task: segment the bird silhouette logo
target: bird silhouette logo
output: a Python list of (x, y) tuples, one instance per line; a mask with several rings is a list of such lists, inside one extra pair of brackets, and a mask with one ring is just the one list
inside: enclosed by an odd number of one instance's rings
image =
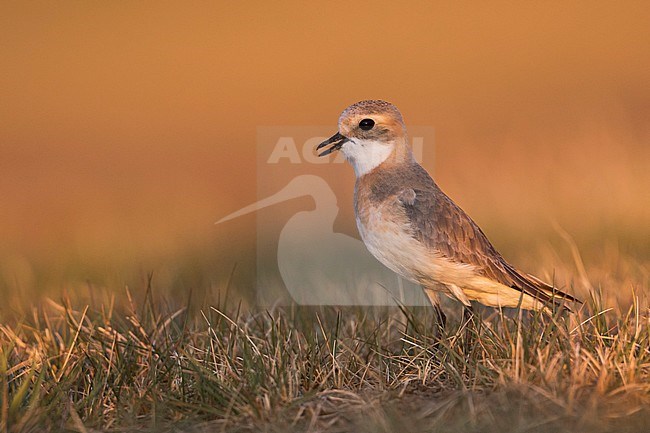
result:
[(420, 306), (429, 305), (419, 286), (400, 277), (377, 261), (367, 250), (360, 240), (342, 233), (334, 232), (334, 223), (339, 211), (336, 194), (324, 179), (315, 175), (300, 175), (295, 177), (277, 193), (262, 199), (220, 219), (218, 225), (234, 219), (299, 197), (310, 196), (314, 200), (315, 209), (296, 212), (284, 225), (279, 234), (277, 253), (277, 266), (286, 289), (294, 302), (300, 305), (339, 305), (392, 306), (399, 305)]

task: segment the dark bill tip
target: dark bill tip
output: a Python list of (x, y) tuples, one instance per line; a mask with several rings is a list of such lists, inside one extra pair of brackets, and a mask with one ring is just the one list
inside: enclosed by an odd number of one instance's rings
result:
[(328, 155), (333, 152), (339, 150), (345, 142), (349, 141), (349, 139), (338, 132), (328, 139), (324, 141), (317, 146), (317, 150), (318, 150), (326, 146), (331, 144), (332, 146), (328, 148), (318, 155), (320, 157)]

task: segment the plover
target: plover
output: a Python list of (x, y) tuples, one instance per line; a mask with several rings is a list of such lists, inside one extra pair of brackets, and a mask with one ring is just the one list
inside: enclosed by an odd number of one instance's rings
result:
[(340, 150), (351, 164), (356, 175), (354, 202), (357, 227), (363, 241), (368, 249), (381, 263), (402, 276), (421, 285), (444, 325), (445, 315), (440, 309), (438, 295), (442, 293), (461, 302), (467, 310), (473, 300), (490, 307), (519, 307), (523, 309), (538, 310), (564, 304), (565, 300), (579, 302), (576, 298), (510, 265), (493, 246), (475, 222), (439, 188), (424, 168), (415, 161), (407, 142), (407, 132), (401, 113), (393, 104), (379, 100), (368, 100), (353, 104), (342, 112), (338, 122), (338, 132), (330, 138), (318, 145), (317, 149), (325, 148), (320, 157)]

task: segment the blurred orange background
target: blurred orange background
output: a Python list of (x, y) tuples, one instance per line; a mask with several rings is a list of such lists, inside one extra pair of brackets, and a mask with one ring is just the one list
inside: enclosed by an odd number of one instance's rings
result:
[[(217, 219), (256, 200), (256, 130), (259, 125), (331, 126), (333, 133), (340, 110), (360, 99), (385, 99), (399, 106), (408, 124), (436, 127), (435, 156), (424, 161), (440, 185), (478, 222), (507, 257), (522, 256), (518, 263), (533, 263), (536, 248), (551, 241), (555, 221), (573, 236), (582, 250), (596, 252), (610, 245), (637, 257), (650, 257), (650, 9), (646, 2), (529, 2), (525, 3), (433, 2), (291, 2), (3, 2), (0, 6), (0, 252), (2, 285), (12, 293), (62, 289), (73, 284), (104, 284), (119, 288), (133, 276), (155, 270), (173, 290), (224, 285), (236, 263), (244, 270), (246, 251), (254, 247), (254, 216), (226, 227), (212, 225)], [(348, 195), (340, 204), (339, 230), (354, 235), (351, 197), (353, 177), (351, 168), (340, 183)], [(297, 201), (296, 209), (311, 205)]]

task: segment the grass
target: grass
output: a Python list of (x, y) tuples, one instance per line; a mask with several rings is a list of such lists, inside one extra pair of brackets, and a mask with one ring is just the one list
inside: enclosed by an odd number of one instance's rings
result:
[(594, 290), (577, 314), (558, 313), (552, 316), (515, 311), (480, 310), (478, 319), (466, 324), (453, 309), (447, 329), (440, 331), (428, 309), (301, 308), (293, 307), (259, 310), (219, 299), (196, 310), (189, 306), (173, 307), (154, 291), (155, 283), (150, 277), (142, 291), (146, 295), (136, 303), (127, 288), (122, 297), (112, 293), (106, 301), (87, 305), (71, 296), (47, 302), (0, 325), (0, 432), (39, 431), (270, 431), (359, 431), (363, 432), (424, 431), (439, 432), (518, 431), (648, 431), (650, 421), (650, 320), (645, 292), (634, 296), (629, 308), (605, 306), (603, 291)]

